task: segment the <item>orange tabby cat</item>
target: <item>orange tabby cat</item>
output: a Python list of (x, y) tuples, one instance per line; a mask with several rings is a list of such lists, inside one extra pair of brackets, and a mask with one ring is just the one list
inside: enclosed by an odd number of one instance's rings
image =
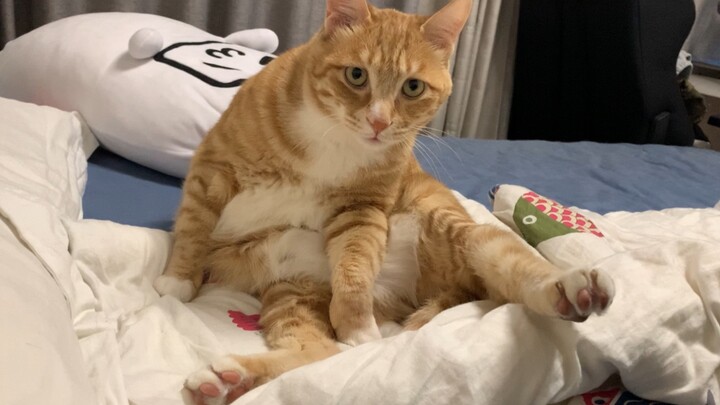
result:
[(196, 152), (184, 185), (182, 201), (175, 224), (175, 245), (165, 273), (154, 283), (159, 292), (190, 301), (207, 275), (209, 281), (228, 284), (260, 297), (262, 304), (261, 322), (271, 353), (249, 356), (227, 356), (189, 377), (186, 384), (196, 403), (224, 403), (286, 371), (339, 352), (335, 339), (353, 345), (380, 338), (378, 324), (388, 321), (403, 322), (407, 329), (417, 329), (447, 307), (481, 298), (525, 304), (533, 312), (577, 321), (605, 310), (613, 298), (613, 281), (600, 271), (559, 271), (508, 231), (474, 223), (448, 189), (421, 170), (412, 153), (415, 137), (451, 93), (449, 59), (472, 6), (471, 0), (454, 0), (430, 18), (370, 7), (365, 0), (328, 0), (325, 26), (307, 43), (282, 55), (246, 83)]

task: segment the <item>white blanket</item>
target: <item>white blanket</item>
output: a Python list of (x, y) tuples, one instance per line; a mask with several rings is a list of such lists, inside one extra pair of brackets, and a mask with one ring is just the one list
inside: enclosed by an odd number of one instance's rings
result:
[(0, 404), (93, 404), (91, 384), (86, 374), (77, 339), (71, 323), (71, 304), (75, 295), (68, 268), (72, 260), (67, 251), (67, 237), (59, 217), (79, 218), (81, 214), (80, 202), (85, 180), (86, 158), (96, 143), (77, 115), (0, 98)]
[[(469, 303), (443, 312), (426, 327), (351, 349), (324, 361), (295, 370), (241, 397), (237, 404), (268, 403), (326, 404), (373, 403), (412, 404), (460, 403), (543, 404), (560, 401), (596, 387), (616, 372), (631, 391), (645, 398), (684, 404), (706, 404), (709, 390), (719, 399), (720, 355), (720, 209), (707, 208), (638, 213), (619, 212), (601, 216), (586, 212), (618, 250), (596, 264), (614, 277), (618, 295), (607, 315), (576, 324), (534, 316), (517, 305), (497, 306), (490, 302)], [(160, 405), (181, 403), (179, 392), (185, 376), (225, 352), (254, 353), (267, 350), (255, 326), (259, 303), (251, 297), (214, 286), (205, 286), (199, 298), (187, 305), (168, 297), (158, 298), (150, 281), (161, 272), (172, 241), (167, 232), (120, 225), (102, 221), (78, 220), (85, 167), (77, 162), (86, 155), (78, 139), (62, 150), (39, 146), (56, 169), (25, 164), (29, 157), (13, 152), (13, 143), (0, 144), (4, 164), (19, 173), (0, 178), (0, 251), (9, 253), (16, 272), (1, 272), (15, 282), (37, 278), (24, 295), (10, 296), (12, 314), (29, 314), (17, 328), (7, 328), (1, 337), (7, 344), (38, 344), (42, 349), (3, 350), (0, 403), (72, 403)], [(478, 221), (500, 223), (481, 204), (463, 201)], [(40, 368), (21, 362), (22, 358), (39, 363), (49, 358), (38, 385), (30, 384)], [(63, 181), (56, 180), (57, 167), (63, 167)], [(12, 374), (25, 366), (33, 372)], [(23, 366), (7, 367), (7, 360)], [(68, 341), (74, 331), (77, 342)]]
[[(237, 403), (304, 403), (416, 403), (552, 403), (592, 389), (617, 372), (627, 387), (641, 397), (674, 403), (705, 404), (709, 389), (717, 394), (720, 359), (720, 209), (678, 209), (659, 212), (609, 214), (604, 217), (585, 212), (614, 243), (626, 249), (597, 263), (614, 277), (618, 294), (608, 314), (577, 324), (537, 317), (517, 305), (497, 306), (490, 302), (466, 304), (444, 312), (426, 327), (349, 350), (328, 360), (293, 371), (241, 398)], [(136, 404), (177, 404), (184, 376), (225, 352), (254, 353), (265, 350), (260, 334), (237, 327), (228, 311), (257, 314), (260, 304), (250, 296), (207, 285), (198, 299), (186, 306), (168, 297), (159, 299), (149, 282), (161, 272), (170, 247), (170, 236), (164, 232), (99, 221), (81, 221), (68, 224), (74, 265), (71, 270), (81, 273), (82, 283), (75, 289), (90, 288), (94, 295), (84, 306), (93, 310), (76, 315), (76, 326), (83, 331), (82, 346), (99, 387), (105, 387), (108, 403), (124, 403), (126, 397)], [(478, 221), (498, 222), (482, 205), (466, 200), (466, 205)]]

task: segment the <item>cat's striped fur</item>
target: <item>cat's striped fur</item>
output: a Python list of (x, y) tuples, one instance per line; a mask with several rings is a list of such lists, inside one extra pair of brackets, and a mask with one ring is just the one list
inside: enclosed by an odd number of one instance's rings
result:
[[(421, 170), (412, 152), (417, 130), (427, 123), (450, 94), (449, 57), (470, 10), (472, 0), (454, 0), (431, 18), (372, 8), (363, 0), (329, 0), (325, 25), (308, 43), (282, 55), (246, 83), (196, 152), (184, 185), (182, 202), (175, 225), (175, 246), (164, 276), (156, 281), (157, 290), (190, 300), (206, 277), (212, 282), (226, 283), (259, 296), (262, 301), (261, 323), (268, 343), (275, 351), (251, 357), (229, 356), (190, 377), (186, 385), (198, 404), (223, 403), (290, 369), (337, 353), (335, 339), (354, 345), (380, 337), (377, 324), (393, 320), (415, 330), (445, 308), (479, 298), (522, 303), (537, 313), (577, 320), (604, 310), (612, 299), (612, 281), (596, 271), (562, 272), (538, 256), (512, 233), (490, 226), (475, 224), (446, 187)], [(419, 82), (408, 83), (412, 78), (423, 82), (425, 91), (415, 95)]]

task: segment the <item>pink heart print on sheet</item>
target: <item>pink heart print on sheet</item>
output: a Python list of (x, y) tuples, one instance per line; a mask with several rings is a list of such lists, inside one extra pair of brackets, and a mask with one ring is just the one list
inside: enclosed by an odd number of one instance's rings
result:
[(526, 201), (533, 205), (537, 209), (555, 221), (560, 223), (569, 228), (584, 233), (590, 233), (598, 237), (605, 237), (595, 225), (593, 222), (581, 214), (571, 210), (553, 200), (541, 196), (534, 192), (527, 192), (521, 197)]
[(578, 398), (582, 401), (572, 400), (568, 403), (571, 405), (626, 405), (670, 405), (663, 402), (642, 399), (622, 388), (611, 388), (604, 390), (597, 390), (584, 394)]
[(260, 315), (258, 314), (248, 315), (242, 312), (238, 311), (228, 310), (227, 312), (232, 321), (237, 327), (247, 331), (258, 331), (262, 329), (259, 324)]

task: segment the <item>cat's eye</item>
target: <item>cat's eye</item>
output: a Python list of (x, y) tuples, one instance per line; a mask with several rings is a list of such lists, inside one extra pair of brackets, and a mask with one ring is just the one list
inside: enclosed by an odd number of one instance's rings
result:
[(423, 81), (416, 79), (409, 79), (404, 82), (402, 89), (403, 94), (408, 97), (413, 98), (419, 97), (423, 93), (425, 89), (425, 84)]
[(356, 87), (361, 87), (365, 85), (368, 80), (368, 75), (366, 70), (359, 67), (349, 67), (345, 69), (345, 77), (349, 84)]

